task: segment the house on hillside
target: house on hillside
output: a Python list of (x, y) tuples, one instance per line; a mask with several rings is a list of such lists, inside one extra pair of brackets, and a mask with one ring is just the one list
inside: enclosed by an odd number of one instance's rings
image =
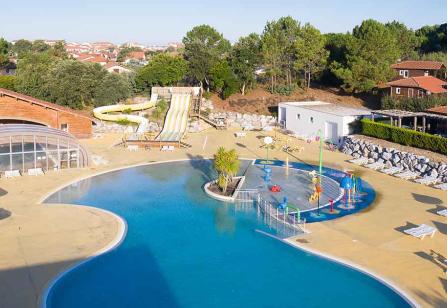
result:
[(115, 62), (108, 62), (104, 67), (108, 72), (121, 74), (124, 73), (130, 73), (131, 71), (131, 70)]
[(330, 103), (318, 101), (309, 101), (305, 102), (287, 102), (279, 103), (278, 108), (278, 117), (279, 123), (283, 128), (304, 139), (314, 139), (319, 136), (319, 131), (321, 131), (324, 140), (335, 144), (339, 144), (343, 142), (345, 136), (353, 133), (352, 123), (365, 117), (371, 117), (371, 112), (367, 109), (347, 107)]
[(108, 62), (108, 60), (104, 55), (100, 54), (81, 54), (75, 59), (81, 62), (85, 62), (96, 63), (100, 64), (101, 66), (105, 66)]
[(389, 88), (389, 95), (393, 97), (402, 97), (400, 98), (409, 97), (423, 97), (434, 94), (439, 95), (445, 95), (447, 92), (447, 82), (434, 76), (439, 76), (441, 71), (446, 69), (445, 65), (441, 62), (431, 61), (404, 61), (392, 65), (391, 67), (396, 71), (396, 78), (386, 84)]

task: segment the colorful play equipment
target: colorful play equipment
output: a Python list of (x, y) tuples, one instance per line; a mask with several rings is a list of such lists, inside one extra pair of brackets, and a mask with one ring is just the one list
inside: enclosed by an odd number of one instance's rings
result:
[(265, 182), (269, 182), (271, 180), (271, 176), (272, 170), (270, 167), (265, 167), (264, 165), (264, 180)]
[(319, 200), (319, 198), (322, 192), (323, 191), (320, 183), (320, 179), (317, 175), (316, 171), (312, 172), (308, 172), (310, 173), (308, 174), (312, 176), (313, 192), (309, 197), (308, 201), (311, 203), (312, 203)]
[(119, 114), (109, 114), (115, 112), (122, 112), (126, 110), (137, 111), (145, 110), (151, 108), (155, 106), (158, 98), (158, 94), (152, 94), (150, 100), (146, 102), (137, 104), (131, 104), (127, 105), (123, 104), (118, 104), (98, 107), (93, 110), (93, 113), (95, 117), (101, 120), (118, 122), (116, 121), (128, 121), (139, 124), (136, 133), (142, 133), (146, 132), (149, 122), (145, 117), (135, 115)]
[(272, 187), (271, 185), (270, 191), (273, 192), (281, 192), (281, 187), (278, 185), (273, 185)]
[(287, 196), (286, 195), (283, 199), (283, 202), (279, 203), (278, 208), (279, 209), (283, 211), (286, 216), (288, 215), (292, 215), (295, 216), (297, 222), (301, 221), (301, 213), (300, 209), (289, 204)]

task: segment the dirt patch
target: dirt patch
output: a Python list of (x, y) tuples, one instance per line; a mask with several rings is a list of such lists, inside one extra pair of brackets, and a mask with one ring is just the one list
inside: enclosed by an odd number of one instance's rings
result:
[(224, 193), (216, 183), (212, 183), (208, 188), (210, 191), (214, 193), (222, 196), (231, 197), (234, 193), (239, 183), (242, 179), (240, 178), (236, 179), (234, 179), (228, 184), (226, 192)]
[(223, 100), (215, 94), (211, 96), (215, 109), (223, 111), (232, 111), (244, 113), (250, 113), (270, 115), (277, 113), (277, 106), (279, 102), (296, 101), (322, 101), (344, 105), (350, 107), (373, 107), (374, 104), (371, 102), (372, 98), (362, 98), (344, 94), (338, 88), (322, 88), (300, 89), (297, 90), (289, 96), (284, 96), (276, 94), (272, 94), (263, 88), (257, 88), (247, 93), (246, 95), (236, 94), (231, 95), (228, 99)]

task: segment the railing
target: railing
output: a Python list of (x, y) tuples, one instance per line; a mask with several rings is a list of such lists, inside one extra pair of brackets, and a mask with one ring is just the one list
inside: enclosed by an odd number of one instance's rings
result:
[(275, 224), (279, 225), (284, 228), (287, 227), (300, 232), (305, 233), (309, 233), (306, 229), (306, 220), (300, 219), (298, 213), (290, 213), (290, 214), (285, 211), (281, 210), (262, 198), (261, 195), (257, 189), (245, 189), (237, 191), (235, 199), (236, 208), (240, 209), (239, 208), (245, 204), (255, 204), (257, 211), (259, 215), (263, 214), (264, 218), (264, 222), (271, 226)]

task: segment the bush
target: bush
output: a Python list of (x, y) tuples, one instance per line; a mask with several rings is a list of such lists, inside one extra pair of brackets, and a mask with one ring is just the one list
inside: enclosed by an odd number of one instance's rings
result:
[(208, 91), (204, 91), (206, 92), (203, 92), (203, 98), (208, 99), (210, 99), (212, 95), (212, 93)]
[(447, 96), (442, 96), (430, 95), (430, 96), (419, 98), (395, 98), (388, 96), (384, 96), (381, 101), (381, 109), (396, 109), (409, 111), (416, 112), (421, 112), (434, 107), (439, 106), (443, 106), (447, 105)]
[(297, 85), (293, 84), (289, 85), (281, 85), (275, 88), (275, 93), (285, 96), (289, 96), (297, 89)]
[(366, 119), (361, 120), (361, 133), (364, 135), (386, 140), (408, 146), (411, 146), (447, 155), (447, 138), (437, 136), (415, 131), (414, 130), (396, 127), (388, 124), (379, 123)]
[(4, 88), (5, 89), (14, 91), (15, 89), (15, 77), (13, 76), (0, 76), (0, 88)]

